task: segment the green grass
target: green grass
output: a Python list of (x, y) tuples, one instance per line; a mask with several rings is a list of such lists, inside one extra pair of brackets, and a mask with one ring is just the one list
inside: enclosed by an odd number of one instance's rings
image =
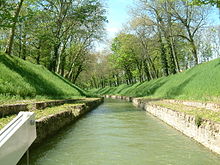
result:
[(2, 118), (0, 118), (0, 131), (4, 126), (8, 125), (6, 124), (8, 123), (15, 117), (17, 116), (15, 115), (11, 115), (13, 116), (9, 116)]
[[(41, 118), (44, 117), (54, 114), (64, 111), (68, 110), (69, 105), (70, 106), (74, 106), (79, 105), (84, 103), (82, 101), (81, 103), (71, 104), (66, 104), (59, 106), (46, 108), (42, 110), (36, 110), (32, 112), (35, 112), (35, 118), (36, 120)], [(17, 116), (18, 115), (10, 115), (12, 116), (3, 117), (5, 118), (0, 118), (0, 129), (1, 129), (8, 124), (11, 120)]]
[(71, 83), (67, 80), (63, 78), (58, 75), (51, 72), (44, 67), (40, 65), (36, 65), (26, 61), (20, 59), (16, 57), (10, 57), (4, 54), (0, 54), (0, 103), (6, 100), (13, 100), (34, 99), (38, 100), (47, 99), (54, 99), (73, 98), (77, 98), (86, 96), (86, 93), (81, 89)]
[[(73, 105), (74, 106), (86, 104), (88, 102), (90, 102), (95, 100), (98, 98), (86, 98), (82, 99), (78, 99), (75, 103), (61, 105), (59, 106), (49, 107), (41, 110), (37, 110), (31, 111), (35, 113), (35, 119), (37, 120), (41, 118), (46, 117), (50, 115), (57, 114), (57, 113), (69, 110), (72, 110)], [(18, 115), (12, 115), (8, 116), (5, 117), (1, 118), (0, 119), (0, 129), (1, 129), (8, 124), (11, 120), (17, 116)]]
[(134, 84), (135, 85), (126, 85), (124, 84), (118, 87), (108, 87), (101, 89), (94, 89), (89, 92), (102, 95), (108, 94), (115, 95), (120, 95), (136, 97), (164, 98), (173, 99), (195, 100), (206, 101), (211, 101), (218, 102), (220, 99), (220, 59), (217, 59), (210, 62), (205, 63), (197, 66), (184, 72), (176, 74), (177, 75), (172, 75), (147, 82)]
[(50, 107), (42, 110), (38, 110), (34, 111), (35, 113), (35, 119), (37, 120), (43, 117), (45, 117), (51, 115), (56, 114), (60, 112), (67, 111), (68, 109), (68, 107), (73, 106), (80, 105), (80, 103), (76, 103), (78, 104), (65, 104), (60, 106), (54, 107)]

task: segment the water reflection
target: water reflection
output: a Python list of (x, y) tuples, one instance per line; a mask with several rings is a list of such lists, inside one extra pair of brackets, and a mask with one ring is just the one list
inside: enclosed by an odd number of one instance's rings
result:
[(196, 142), (188, 138), (177, 131), (144, 111), (134, 107), (129, 103), (116, 100), (106, 100), (106, 102), (95, 110), (79, 120), (78, 122), (62, 131), (55, 137), (48, 139), (44, 144), (34, 151), (31, 151), (31, 165), (114, 165), (141, 165), (145, 164), (150, 165), (216, 165), (220, 164), (220, 159), (218, 155), (214, 154)]

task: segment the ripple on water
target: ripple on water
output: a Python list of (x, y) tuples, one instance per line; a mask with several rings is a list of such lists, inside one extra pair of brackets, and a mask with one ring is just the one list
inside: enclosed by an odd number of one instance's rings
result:
[(47, 140), (47, 142), (37, 149), (31, 152), (31, 164), (36, 165), (119, 165), (189, 165), (220, 165), (220, 157), (184, 135), (152, 116), (137, 108), (133, 107), (130, 103), (114, 100), (107, 100), (106, 102), (95, 110), (79, 120), (78, 122), (62, 131), (56, 136)]

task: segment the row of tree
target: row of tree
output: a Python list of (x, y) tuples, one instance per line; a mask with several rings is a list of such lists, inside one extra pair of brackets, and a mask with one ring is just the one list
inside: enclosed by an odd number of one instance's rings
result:
[[(149, 81), (160, 77), (178, 73), (199, 64), (220, 56), (219, 44), (220, 40), (219, 33), (220, 35), (219, 27), (215, 26), (211, 26), (208, 18), (213, 9), (210, 5), (203, 5), (201, 4), (208, 2), (198, 1), (193, 2), (200, 5), (193, 5), (192, 1), (182, 0), (140, 0), (136, 1), (135, 0), (136, 6), (132, 11), (132, 16), (130, 21), (125, 25), (123, 30), (115, 37), (111, 43), (111, 51), (106, 53), (101, 59), (99, 54), (94, 58), (92, 67), (94, 68), (85, 74), (90, 75), (91, 79), (86, 79), (85, 76), (81, 78), (85, 82), (84, 86), (98, 88), (108, 86), (117, 86), (124, 83), (129, 84), (133, 84), (137, 82)], [(213, 3), (217, 4), (217, 1), (209, 1)]]
[(0, 51), (12, 56), (17, 56), (25, 60), (28, 60), (34, 63), (43, 65), (52, 71), (60, 74), (73, 82), (75, 82), (80, 74), (85, 68), (89, 60), (91, 52), (91, 47), (93, 46), (93, 42), (102, 39), (104, 30), (104, 25), (106, 21), (106, 17), (105, 15), (106, 11), (101, 0), (0, 0)]
[(212, 11), (211, 5), (215, 6), (220, 4), (218, 0), (211, 0), (207, 1), (201, 0), (137, 0), (133, 9), (131, 19), (124, 27), (124, 28), (111, 42), (111, 51), (99, 53), (92, 53), (92, 49), (94, 45), (94, 41), (102, 40), (104, 32), (104, 25), (107, 21), (105, 16), (106, 11), (101, 0), (2, 0), (0, 3), (0, 51), (12, 56), (16, 56), (34, 63), (42, 65), (81, 86), (87, 88), (111, 86), (117, 86), (123, 83), (132, 84), (138, 82), (149, 81), (160, 77), (178, 73), (202, 62), (218, 57), (220, 49), (219, 41), (219, 27), (211, 26), (208, 21), (209, 15)]

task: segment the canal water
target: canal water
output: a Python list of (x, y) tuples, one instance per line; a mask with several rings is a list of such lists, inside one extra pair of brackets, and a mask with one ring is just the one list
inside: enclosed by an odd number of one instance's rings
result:
[(220, 165), (220, 157), (186, 136), (154, 117), (142, 110), (134, 107), (131, 103), (117, 100), (106, 100), (104, 104), (82, 118), (74, 124), (63, 130), (57, 135), (49, 139), (41, 146), (35, 150), (30, 152), (30, 165)]

